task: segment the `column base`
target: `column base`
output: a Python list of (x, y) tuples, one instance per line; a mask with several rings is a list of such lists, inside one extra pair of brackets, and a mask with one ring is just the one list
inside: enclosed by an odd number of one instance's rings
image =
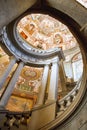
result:
[(56, 100), (51, 99), (47, 99), (45, 103), (46, 104), (56, 103)]

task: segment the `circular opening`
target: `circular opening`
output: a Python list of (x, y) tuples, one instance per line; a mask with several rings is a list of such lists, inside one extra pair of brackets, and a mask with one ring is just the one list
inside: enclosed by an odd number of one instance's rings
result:
[(70, 31), (69, 28), (62, 23), (56, 19), (48, 15), (42, 14), (36, 14), (32, 13), (32, 14), (27, 15), (20, 20), (17, 24), (17, 32), (16, 32), (19, 37), (22, 42), (23, 40), (23, 44), (20, 43), (21, 46), (27, 49), (31, 47), (33, 47), (39, 49), (46, 50), (51, 49), (57, 47), (62, 48), (62, 50), (67, 50), (72, 48), (76, 46), (77, 46), (77, 42), (76, 40)]

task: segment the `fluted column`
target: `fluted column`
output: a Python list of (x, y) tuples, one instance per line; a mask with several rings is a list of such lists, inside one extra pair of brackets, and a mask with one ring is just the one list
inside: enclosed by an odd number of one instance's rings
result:
[(46, 87), (48, 76), (49, 69), (49, 65), (45, 65), (44, 68), (43, 74), (42, 81), (39, 93), (37, 103), (36, 105), (42, 105), (44, 102), (45, 95)]
[(50, 81), (48, 95), (48, 101), (52, 100), (56, 100), (57, 99), (58, 87), (58, 72), (59, 74), (58, 69), (58, 63), (59, 59), (58, 58), (54, 60), (52, 64), (51, 70)]
[(20, 62), (11, 80), (10, 83), (9, 83), (7, 88), (3, 94), (1, 99), (0, 104), (1, 107), (5, 107), (8, 102), (9, 99), (11, 95), (14, 88), (15, 84), (17, 81), (21, 71), (24, 65), (24, 63), (22, 62)]
[(10, 62), (6, 70), (0, 79), (0, 90), (3, 86), (3, 85), (7, 78), (13, 66), (16, 62), (16, 58), (14, 58), (12, 57)]

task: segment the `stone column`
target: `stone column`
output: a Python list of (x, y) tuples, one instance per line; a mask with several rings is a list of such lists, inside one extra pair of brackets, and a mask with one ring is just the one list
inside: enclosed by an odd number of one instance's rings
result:
[(66, 87), (66, 76), (63, 63), (63, 62), (62, 58), (59, 64), (59, 74), (60, 82), (62, 89), (63, 92), (67, 90)]
[(22, 62), (20, 62), (11, 80), (9, 83), (7, 88), (3, 94), (1, 99), (0, 104), (1, 107), (5, 107), (8, 102), (9, 99), (11, 95), (14, 88), (15, 84), (17, 81), (21, 71), (24, 65), (24, 63)]
[(57, 99), (58, 87), (58, 72), (59, 74), (58, 69), (58, 64), (59, 58), (57, 58), (53, 61), (51, 69), (50, 81), (48, 93), (48, 101), (47, 102), (52, 100), (56, 100)]
[(13, 66), (16, 62), (16, 58), (14, 58), (12, 57), (10, 62), (6, 70), (0, 79), (0, 90), (3, 86), (3, 85), (7, 78)]
[(49, 69), (49, 65), (45, 65), (44, 68), (43, 74), (42, 81), (39, 93), (37, 103), (36, 105), (42, 105), (44, 102), (45, 95), (46, 87), (48, 76)]
[(69, 61), (64, 63), (65, 69), (65, 71), (68, 76), (73, 78), (74, 77), (73, 72), (72, 63), (73, 62)]

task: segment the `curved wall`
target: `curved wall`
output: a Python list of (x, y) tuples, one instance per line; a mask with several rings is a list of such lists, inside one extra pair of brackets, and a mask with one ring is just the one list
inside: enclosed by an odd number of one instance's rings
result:
[(16, 18), (24, 12), (34, 4), (35, 4), (36, 0), (0, 0), (0, 27), (1, 27), (8, 24), (10, 22)]
[[(85, 51), (87, 51), (87, 45), (84, 43), (86, 43), (87, 31), (87, 10), (79, 5), (79, 4), (75, 2), (75, 0), (70, 1), (68, 0), (67, 1), (67, 2), (63, 0), (59, 1), (53, 0), (45, 0), (48, 2), (49, 8), (52, 7), (64, 13), (69, 16), (77, 23), (78, 23), (78, 26), (74, 26), (74, 25), (72, 26), (76, 27), (76, 32), (78, 32), (78, 38), (80, 38), (81, 42), (82, 40), (80, 47), (81, 45), (81, 49), (85, 48)], [(87, 93), (85, 93), (82, 100), (75, 111), (74, 110), (74, 114), (70, 115), (70, 117), (64, 121), (63, 122), (61, 125), (57, 126), (55, 127), (57, 128), (53, 128), (51, 129), (60, 130), (86, 130), (87, 128), (87, 115), (86, 117), (87, 109)], [(26, 1), (28, 0), (24, 1), (25, 2), (25, 6), (24, 7), (24, 3), (20, 2), (18, 2), (22, 4), (18, 4), (21, 6), (21, 10), (18, 6), (16, 6), (16, 0), (15, 0), (15, 4), (12, 2), (14, 1), (10, 1), (6, 4), (5, 2), (7, 1), (3, 0), (5, 1), (1, 1), (0, 7), (1, 13), (0, 11), (1, 15), (1, 19), (2, 19), (0, 23), (0, 27), (3, 27), (1, 26), (5, 25), (21, 14), (27, 9), (31, 6), (32, 6), (32, 4), (35, 3), (35, 0), (33, 0), (33, 2), (34, 3)], [(15, 6), (13, 7), (17, 7), (19, 8), (15, 8), (13, 12), (12, 4), (13, 5)], [(7, 12), (7, 6), (5, 5), (9, 5), (9, 9)], [(7, 19), (7, 14), (10, 14), (8, 18)], [(68, 23), (69, 25), (71, 21), (67, 21)], [(85, 67), (87, 63), (87, 62), (85, 62)], [(28, 2), (29, 3), (27, 5), (27, 2)], [(87, 77), (87, 75), (84, 76)], [(73, 23), (72, 21), (72, 23), (71, 26)], [(75, 32), (75, 27), (74, 30)], [(85, 54), (86, 57), (86, 52)], [(23, 3), (23, 7), (22, 5)], [(5, 8), (5, 12), (4, 10)], [(13, 15), (14, 13), (14, 17)], [(17, 11), (19, 12), (16, 12)], [(85, 86), (86, 88), (86, 85)]]

